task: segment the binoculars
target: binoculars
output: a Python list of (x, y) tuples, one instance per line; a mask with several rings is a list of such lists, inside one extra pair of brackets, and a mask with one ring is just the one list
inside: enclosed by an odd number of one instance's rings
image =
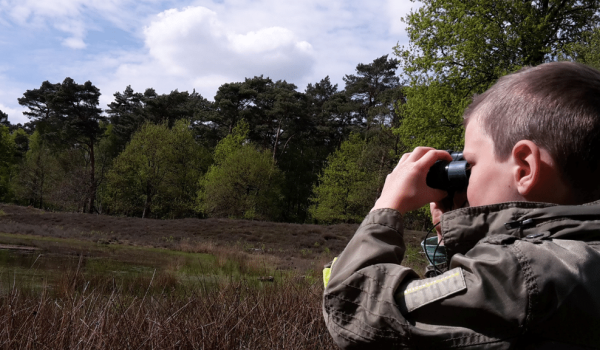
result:
[(470, 166), (464, 158), (462, 152), (446, 151), (451, 155), (453, 160), (450, 162), (439, 160), (430, 168), (426, 178), (426, 182), (429, 187), (444, 190), (448, 192), (465, 191), (468, 185), (470, 174)]

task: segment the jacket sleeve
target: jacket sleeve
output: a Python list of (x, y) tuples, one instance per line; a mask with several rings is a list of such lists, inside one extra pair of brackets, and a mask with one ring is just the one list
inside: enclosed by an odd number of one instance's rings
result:
[(475, 249), (477, 258), (459, 255), (453, 258), (449, 271), (439, 276), (420, 280), (418, 275), (409, 268), (401, 265), (406, 249), (403, 238), (402, 219), (400, 213), (390, 209), (381, 209), (372, 212), (367, 216), (345, 249), (332, 267), (330, 280), (324, 291), (323, 311), (326, 324), (336, 343), (343, 349), (430, 348), (450, 348), (477, 345), (493, 348), (503, 348), (510, 345), (510, 339), (519, 336), (525, 313), (527, 292), (518, 269), (518, 263), (512, 252), (489, 244)]

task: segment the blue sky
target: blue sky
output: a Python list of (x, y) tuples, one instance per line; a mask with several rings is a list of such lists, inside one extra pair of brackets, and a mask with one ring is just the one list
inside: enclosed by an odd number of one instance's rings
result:
[(124, 0), (0, 0), (0, 110), (8, 114), (12, 123), (27, 122), (17, 101), (26, 90), (38, 88), (45, 79), (55, 83), (70, 77), (80, 84), (89, 80), (101, 90), (101, 109), (112, 101), (115, 92), (124, 90), (127, 85), (140, 92), (152, 86), (159, 93), (167, 93), (175, 89), (190, 92), (193, 88), (211, 101), (219, 85), (262, 74), (275, 80), (283, 79), (296, 84), (302, 92), (307, 84), (317, 82), (327, 75), (343, 89), (343, 75), (354, 73), (357, 63), (368, 63), (385, 54), (391, 54), (396, 43), (407, 45), (407, 36), (400, 18), (419, 6), (407, 0), (303, 0), (295, 1), (273, 0), (200, 0), (196, 1)]

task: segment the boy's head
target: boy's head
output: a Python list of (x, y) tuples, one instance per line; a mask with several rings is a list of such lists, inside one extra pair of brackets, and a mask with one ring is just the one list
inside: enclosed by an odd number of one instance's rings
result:
[[(583, 65), (569, 62), (553, 62), (530, 68), (525, 68), (515, 73), (503, 77), (483, 94), (476, 96), (464, 115), (466, 129), (465, 156), (468, 161), (468, 152), (478, 156), (473, 167), (487, 166), (486, 181), (499, 181), (491, 196), (504, 186), (506, 192), (497, 201), (489, 198), (485, 204), (499, 201), (524, 199), (509, 195), (511, 190), (517, 191), (515, 177), (527, 175), (529, 163), (524, 169), (519, 168), (521, 161), (539, 160), (533, 181), (544, 180), (546, 187), (552, 188), (561, 183), (568, 187), (570, 198), (568, 202), (582, 203), (600, 199), (600, 72)], [(477, 177), (469, 185), (469, 193), (484, 191), (484, 185), (477, 188)], [(495, 159), (483, 159), (483, 157), (492, 157)]]

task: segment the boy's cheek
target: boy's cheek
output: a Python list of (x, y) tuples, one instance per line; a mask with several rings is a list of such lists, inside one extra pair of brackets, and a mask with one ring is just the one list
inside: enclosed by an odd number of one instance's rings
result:
[(471, 180), (473, 177), (471, 174), (471, 178), (466, 192), (466, 198), (471, 206), (479, 206), (479, 197), (481, 194), (479, 190), (478, 191), (476, 182)]

